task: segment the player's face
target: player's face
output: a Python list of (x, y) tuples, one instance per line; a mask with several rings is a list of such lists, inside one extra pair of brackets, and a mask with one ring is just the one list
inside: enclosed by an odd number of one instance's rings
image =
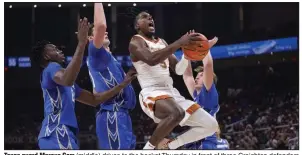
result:
[(197, 89), (201, 89), (201, 88), (203, 84), (203, 72), (199, 72), (196, 77), (195, 80), (195, 88)]
[(45, 50), (44, 59), (51, 61), (60, 63), (64, 63), (65, 61), (65, 57), (62, 51), (56, 47), (56, 46), (52, 44), (48, 44), (47, 46), (46, 44)]
[(138, 19), (136, 27), (137, 26), (141, 32), (147, 35), (154, 34), (155, 32), (155, 24), (153, 19), (151, 15), (145, 12), (144, 12), (139, 15), (139, 19)]
[(104, 43), (104, 46), (108, 47), (110, 45), (110, 41), (108, 36), (108, 32), (105, 32), (104, 40), (103, 45)]
[[(104, 38), (103, 45), (108, 47), (110, 45), (110, 41), (108, 36), (108, 32), (105, 32)], [(89, 41), (92, 41), (94, 38), (95, 30), (93, 27), (93, 31), (92, 36), (90, 36), (88, 37)]]

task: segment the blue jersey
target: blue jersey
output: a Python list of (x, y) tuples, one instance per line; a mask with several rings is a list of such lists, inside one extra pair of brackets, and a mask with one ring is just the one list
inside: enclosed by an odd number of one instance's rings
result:
[(225, 139), (217, 139), (217, 146), (216, 144), (217, 149), (222, 150), (228, 150), (229, 148), (229, 144), (227, 140)]
[[(99, 49), (94, 46), (92, 41), (89, 43), (88, 52), (87, 65), (89, 70), (89, 74), (94, 88), (96, 92), (100, 93), (108, 90), (119, 84), (123, 81), (125, 77), (125, 73), (121, 66), (115, 58), (107, 51), (103, 47)], [(111, 99), (100, 105), (100, 109), (111, 111), (115, 111), (133, 109), (136, 103), (136, 98), (133, 86), (129, 85), (120, 91), (121, 92)]]
[[(196, 90), (195, 89), (193, 93), (194, 101), (196, 102), (202, 107), (203, 107), (205, 111), (206, 111), (211, 115), (216, 118), (216, 114), (219, 110), (218, 97), (218, 93), (214, 83), (213, 83), (211, 88), (208, 90), (203, 86), (199, 94), (198, 95)], [(201, 141), (207, 140), (210, 141), (217, 143), (216, 141), (217, 137), (216, 134), (212, 134), (214, 135), (207, 137)]]
[(57, 72), (62, 69), (61, 65), (52, 61), (43, 71), (41, 77), (41, 87), (43, 92), (44, 104), (44, 119), (42, 123), (42, 127), (40, 131), (39, 138), (47, 137), (51, 135), (55, 130), (59, 128), (59, 126), (65, 125), (71, 127), (77, 131), (78, 128), (77, 121), (74, 109), (75, 107), (75, 99), (79, 96), (81, 92), (81, 88), (75, 84), (72, 86), (63, 86), (58, 84), (54, 82), (54, 77)]

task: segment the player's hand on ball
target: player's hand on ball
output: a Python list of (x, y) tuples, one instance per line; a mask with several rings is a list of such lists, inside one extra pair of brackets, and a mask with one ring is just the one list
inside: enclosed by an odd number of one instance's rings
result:
[(78, 32), (77, 34), (78, 40), (80, 43), (84, 43), (86, 46), (86, 44), (88, 40), (88, 32), (90, 27), (90, 23), (89, 23), (87, 18), (85, 17), (84, 19), (80, 19), (78, 25)]
[(137, 77), (137, 73), (134, 67), (133, 67), (131, 68), (130, 68), (125, 77), (124, 81), (122, 83), (123, 85), (127, 85), (131, 83), (132, 79), (133, 80)]
[(184, 46), (190, 44), (194, 44), (194, 42), (199, 41), (201, 41), (201, 38), (200, 38), (198, 33), (187, 33), (184, 35), (179, 39), (176, 41), (178, 42), (180, 46)]
[(209, 47), (211, 48), (218, 42), (218, 38), (215, 36), (213, 39), (209, 40)]

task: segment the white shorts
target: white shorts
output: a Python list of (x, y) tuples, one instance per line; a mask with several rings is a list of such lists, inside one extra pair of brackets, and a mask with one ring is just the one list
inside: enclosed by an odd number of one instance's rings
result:
[(153, 119), (155, 123), (159, 123), (161, 121), (160, 119), (155, 117), (154, 114), (153, 108), (156, 101), (162, 99), (173, 98), (180, 107), (182, 107), (185, 112), (185, 116), (183, 120), (179, 123), (180, 126), (184, 126), (184, 124), (187, 120), (194, 112), (200, 108), (200, 106), (196, 103), (190, 100), (186, 100), (178, 91), (178, 90), (173, 87), (152, 87), (148, 88), (145, 88), (140, 92), (139, 99), (142, 110), (151, 118)]

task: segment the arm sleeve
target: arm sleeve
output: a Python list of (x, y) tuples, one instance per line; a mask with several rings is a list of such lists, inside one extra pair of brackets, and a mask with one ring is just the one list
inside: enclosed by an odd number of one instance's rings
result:
[(88, 66), (93, 69), (96, 70), (101, 71), (107, 68), (110, 61), (111, 61), (112, 57), (110, 53), (103, 47), (102, 47), (99, 49), (94, 46), (92, 40), (90, 43), (89, 41), (88, 52)]

